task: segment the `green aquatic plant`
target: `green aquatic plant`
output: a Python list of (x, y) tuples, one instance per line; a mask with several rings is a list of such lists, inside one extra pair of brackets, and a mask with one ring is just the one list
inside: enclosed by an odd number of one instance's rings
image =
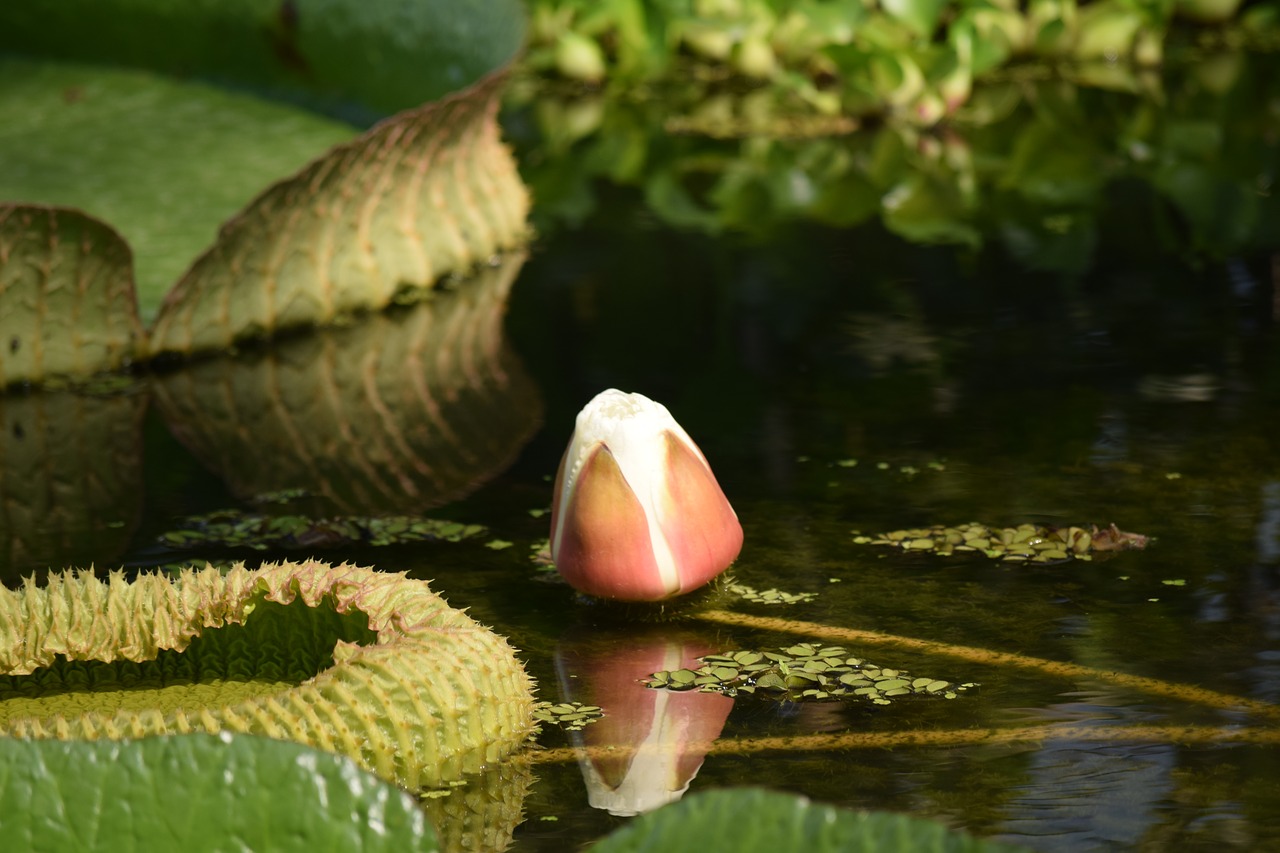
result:
[(1237, 19), (1239, 38), (1266, 42), (1278, 15), (1273, 4), (1260, 4), (1239, 14), (1233, 0), (1213, 5), (1211, 13), (1201, 3), (1135, 3), (1118, 0), (1038, 0), (1027, 5), (1003, 0), (884, 0), (880, 2), (815, 2), (808, 0), (668, 0), (658, 3), (624, 0), (600, 4), (582, 0), (531, 0), (530, 50), (526, 63), (540, 73), (619, 88), (694, 79), (773, 87), (823, 114), (891, 113), (918, 124), (933, 124), (965, 104), (976, 82), (1017, 61), (1072, 65), (1100, 80), (1114, 75), (1115, 65), (1140, 68), (1160, 65), (1177, 29), (1196, 21)]
[(506, 641), (445, 603), (425, 582), (351, 566), (308, 561), (248, 569), (184, 571), (175, 578), (151, 574), (129, 581), (118, 571), (105, 580), (81, 572), (52, 575), (44, 588), (31, 583), (18, 590), (0, 590), (0, 670), (5, 676), (0, 712), (0, 732), (10, 736), (43, 738), (117, 738), (190, 731), (227, 731), (266, 734), (349, 755), (363, 767), (411, 789), (448, 783), (516, 751), (532, 729), (532, 683)]
[(793, 593), (775, 588), (761, 590), (736, 582), (731, 581), (725, 584), (725, 591), (751, 603), (777, 606), (798, 604), (807, 602), (817, 598), (818, 593), (808, 592)]
[(951, 658), (981, 665), (1023, 669), (1054, 678), (1097, 681), (1174, 700), (1216, 708), (1245, 711), (1266, 719), (1280, 719), (1280, 706), (1265, 701), (1227, 694), (1197, 686), (1068, 662), (1049, 660), (1028, 655), (903, 636), (878, 631), (719, 610), (703, 610), (696, 614), (696, 619), (715, 625), (747, 627), (765, 631), (794, 634), (827, 642), (884, 647)]
[(603, 710), (600, 706), (585, 704), (578, 702), (540, 702), (535, 706), (534, 717), (540, 724), (557, 726), (567, 731), (577, 731), (599, 720), (603, 715)]
[[(795, 111), (774, 94), (716, 95), (698, 87), (640, 97), (623, 91), (606, 95), (546, 92), (535, 85), (515, 85), (507, 98), (523, 120), (508, 122), (521, 152), (522, 171), (539, 203), (533, 215), (542, 232), (583, 221), (605, 197), (616, 210), (619, 194), (606, 195), (605, 184), (632, 188), (648, 212), (676, 228), (765, 237), (815, 224), (845, 229), (875, 220), (911, 242), (1004, 246), (1020, 264), (1033, 270), (1080, 274), (1105, 252), (1136, 251), (1139, 245), (1175, 256), (1220, 257), (1271, 246), (1278, 229), (1276, 209), (1256, 193), (1273, 170), (1276, 116), (1255, 106), (1275, 97), (1278, 54), (1207, 52), (1151, 78), (1102, 89), (1025, 70), (982, 86), (945, 129), (926, 133), (903, 124), (873, 125), (801, 137), (789, 117)], [(1128, 234), (1116, 210), (1146, 209), (1160, 226), (1140, 235)]]
[(914, 676), (904, 670), (880, 666), (851, 654), (843, 647), (801, 643), (794, 646), (765, 651), (741, 650), (701, 656), (701, 667), (654, 672), (646, 682), (646, 686), (676, 691), (691, 690), (722, 693), (729, 696), (758, 692), (790, 701), (835, 699), (846, 697), (888, 706), (896, 697), (923, 696), (951, 699), (977, 685), (970, 682), (960, 684), (924, 676)]
[(1140, 550), (1148, 547), (1149, 537), (1119, 530), (1114, 523), (1101, 529), (1096, 525), (1067, 527), (1025, 524), (1014, 527), (994, 528), (975, 522), (954, 526), (935, 525), (925, 528), (909, 528), (870, 535), (854, 534), (853, 543), (894, 547), (905, 551), (930, 553), (941, 556), (968, 553), (980, 553), (989, 558), (1021, 563), (1057, 563), (1073, 559), (1087, 561), (1094, 559), (1096, 555), (1125, 550)]
[(428, 541), (457, 542), (477, 536), (486, 531), (483, 526), (415, 516), (352, 516), (317, 518), (295, 515), (272, 516), (229, 509), (183, 519), (177, 529), (161, 534), (158, 541), (174, 550), (207, 550), (211, 548), (250, 548), (255, 550), (339, 547), (357, 545), (383, 546)]

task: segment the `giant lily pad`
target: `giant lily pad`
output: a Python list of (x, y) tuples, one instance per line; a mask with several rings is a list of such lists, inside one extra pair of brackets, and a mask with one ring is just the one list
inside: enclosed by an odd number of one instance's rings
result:
[(243, 339), (267, 336), (288, 328), (324, 324), (357, 311), (382, 309), (407, 292), (430, 286), (446, 274), (464, 272), (527, 239), (528, 196), (508, 149), (501, 143), (495, 118), (501, 81), (492, 78), (467, 92), (399, 114), (348, 144), (338, 147), (291, 178), (272, 187), (224, 226), (215, 245), (197, 261), (166, 298), (152, 330), (152, 354), (226, 348)]
[(0, 7), (0, 51), (126, 65), (255, 87), (330, 109), (392, 112), (442, 97), (510, 61), (521, 46), (525, 18), (520, 0), (470, 0), (466, 2), (424, 3), (413, 0), (313, 0), (309, 2), (262, 3), (257, 0), (217, 0), (213, 3), (184, 0), (34, 0)]
[[(135, 70), (0, 59), (0, 162), (0, 198), (76, 208), (110, 224), (132, 247), (140, 311), (145, 320), (152, 318), (166, 292), (216, 236), (219, 225), (251, 201), (264, 188), (357, 134), (353, 126), (292, 107), (186, 80), (174, 80)], [(7, 4), (0, 16), (15, 9)]]
[(363, 767), (412, 789), (451, 782), (513, 752), (532, 729), (531, 681), (504, 640), (448, 605), (423, 582), (372, 570), (314, 562), (275, 564), (251, 571), (237, 566), (224, 575), (213, 569), (183, 571), (177, 578), (146, 574), (129, 583), (118, 571), (105, 580), (81, 572), (52, 575), (46, 588), (29, 583), (19, 590), (0, 590), (0, 671), (8, 675), (0, 686), (0, 734), (38, 738), (117, 738), (195, 731), (263, 734), (349, 755)]
[(145, 351), (144, 335), (138, 315), (129, 249), (121, 237), (104, 224), (79, 212), (26, 205), (0, 204), (0, 389), (21, 382), (41, 382), (90, 376), (96, 373), (120, 370)]
[[(465, 88), (509, 63), (521, 44), (524, 13), (518, 0), (438, 4), (398, 0), (323, 0), (317, 3), (264, 4), (248, 0), (208, 4), (156, 0), (37, 2), (0, 7), (0, 74), (8, 84), (0, 94), (0, 198), (76, 207), (112, 223), (135, 250), (143, 317), (152, 317), (162, 295), (216, 236), (218, 226), (265, 188), (356, 133), (351, 125), (279, 101), (290, 101), (365, 125), (396, 110), (411, 109)], [(380, 208), (389, 228), (421, 243), (455, 236), (454, 226), (474, 238), (466, 246), (484, 258), (488, 239), (505, 225), (486, 220), (488, 194), (514, 174), (513, 166), (490, 161), (496, 147), (477, 143), (466, 120), (451, 127), (465, 136), (463, 150), (479, 157), (487, 182), (466, 181), (461, 174), (422, 180), (418, 167), (448, 170), (458, 164), (437, 135), (405, 131), (410, 122), (395, 119), (371, 135), (377, 150), (345, 153), (371, 167), (337, 189), (337, 193), (373, 191), (387, 163), (410, 170), (403, 190), (423, 189), (423, 209), (463, 202), (443, 218), (415, 224), (406, 207)], [(363, 196), (332, 224), (358, 255), (370, 246), (371, 196)], [(321, 170), (330, 190), (348, 171), (330, 160)], [(431, 272), (447, 272), (451, 261), (431, 256)], [(344, 208), (339, 198), (319, 215), (329, 216)], [(397, 144), (422, 143), (414, 158)], [(483, 134), (496, 138), (491, 109)], [(210, 84), (235, 86), (240, 94)], [(394, 279), (402, 269), (383, 269)], [(289, 232), (289, 222), (271, 225)], [(372, 173), (374, 185), (359, 184)], [(382, 254), (389, 244), (375, 239)]]
[(68, 742), (0, 739), (0, 820), (8, 853), (108, 850), (268, 850), (279, 853), (348, 849), (405, 853), (440, 849), (414, 798), (363, 770), (349, 760), (282, 741), (223, 732), (220, 736), (197, 734), (126, 741)]

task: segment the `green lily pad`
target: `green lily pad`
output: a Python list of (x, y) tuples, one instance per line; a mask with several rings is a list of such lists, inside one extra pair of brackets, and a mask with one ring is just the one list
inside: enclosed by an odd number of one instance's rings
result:
[[(153, 0), (36, 2), (0, 7), (0, 71), (6, 84), (0, 98), (0, 199), (78, 208), (116, 227), (134, 250), (141, 315), (150, 320), (168, 289), (219, 233), (219, 226), (264, 189), (355, 134), (355, 127), (298, 108), (218, 89), (205, 83), (228, 84), (366, 122), (461, 90), (510, 61), (520, 46), (524, 18), (518, 0), (439, 4), (398, 0), (265, 4), (251, 0), (193, 3)], [(487, 257), (495, 226), (491, 215), (523, 218), (523, 207), (491, 203), (505, 175), (486, 160), (493, 151), (482, 132), (464, 141), (489, 168), (489, 183), (458, 181), (473, 206), (458, 213), (460, 224), (434, 223), (407, 236), (410, 242), (446, 242), (459, 230), (475, 237), (461, 266)], [(323, 319), (342, 295), (277, 293), (279, 282), (248, 276), (250, 292), (279, 297), (286, 325)], [(415, 170), (421, 163), (391, 148), (346, 154), (376, 172), (390, 163)], [(458, 202), (431, 179), (396, 181), (407, 193), (423, 187), (428, 210)], [(204, 317), (215, 329), (241, 318), (236, 334), (280, 325), (249, 312), (248, 318)], [(322, 171), (346, 193), (351, 169), (331, 163)], [(388, 136), (414, 137), (399, 124), (371, 136), (376, 146)], [(350, 226), (354, 244), (368, 245), (367, 221)], [(227, 256), (256, 270), (263, 256), (247, 257), (232, 250)], [(430, 254), (428, 268), (438, 275), (450, 272), (449, 264)], [(132, 66), (126, 69), (64, 63), (85, 61)], [(341, 252), (319, 237), (299, 252), (320, 246)], [(265, 231), (290, 230), (280, 221), (260, 225)], [(421, 284), (397, 267), (386, 274)], [(334, 284), (330, 274), (315, 277), (320, 288)], [(379, 308), (388, 300), (369, 299), (359, 306)], [(182, 351), (182, 335), (163, 344)], [(456, 178), (453, 160), (440, 168)], [(465, 133), (467, 124), (459, 119), (452, 128)], [(158, 75), (157, 71), (180, 75), (183, 81)], [(250, 254), (262, 247), (238, 245)]]
[(941, 823), (885, 812), (859, 812), (816, 803), (798, 795), (744, 788), (701, 792), (638, 818), (592, 847), (593, 853), (628, 853), (632, 851), (662, 850), (666, 853), (700, 853), (707, 850), (731, 850), (737, 853), (776, 853), (783, 850), (822, 853), (829, 851), (875, 851), (885, 853), (993, 853), (1023, 849), (989, 842), (948, 829)]
[(317, 853), (342, 850), (383, 851), (438, 851), (437, 839), (413, 797), (362, 769), (351, 760), (285, 741), (225, 733), (170, 736), (128, 741), (36, 741), (0, 738), (0, 820), (7, 853), (33, 853), (37, 851), (150, 850), (270, 850), (276, 853)]
[(84, 380), (95, 374), (121, 370), (145, 352), (145, 336), (138, 317), (129, 249), (121, 237), (106, 225), (77, 211), (0, 203), (0, 390), (13, 384)]
[(348, 755), (375, 774), (413, 790), (457, 781), (518, 749), (532, 727), (532, 683), (503, 639), (449, 606), (424, 582), (374, 570), (311, 562), (275, 564), (258, 569), (184, 571), (177, 578), (147, 573), (129, 583), (119, 571), (104, 579), (72, 572), (50, 576), (48, 584), (0, 592), (0, 734), (31, 738), (115, 739), (195, 731), (265, 734)]
[(151, 355), (223, 350), (243, 341), (269, 337), (286, 330), (328, 324), (358, 313), (380, 310), (430, 288), (446, 276), (463, 274), (528, 241), (528, 197), (509, 150), (501, 143), (496, 118), (502, 79), (492, 77), (464, 92), (396, 115), (264, 191), (220, 230), (216, 243), (201, 255), (167, 295), (151, 330)]
[(468, 0), (464, 2), (426, 3), (411, 0), (317, 0), (268, 3), (253, 0), (32, 0), (0, 6), (0, 51), (68, 60), (123, 65), (254, 88), (332, 110), (360, 108), (385, 114), (434, 100), (468, 85), (513, 58), (524, 39), (524, 14), (520, 0)]
[(119, 232), (133, 250), (138, 297), (144, 318), (153, 315), (166, 291), (216, 235), (218, 227), (270, 183), (293, 172), (334, 145), (355, 136), (355, 128), (299, 109), (190, 82), (181, 82), (138, 71), (9, 60), (0, 61), (0, 163), (0, 199), (76, 208), (104, 221)]

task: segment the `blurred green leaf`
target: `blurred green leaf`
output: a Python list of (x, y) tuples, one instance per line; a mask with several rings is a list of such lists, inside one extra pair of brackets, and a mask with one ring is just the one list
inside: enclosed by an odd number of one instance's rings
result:
[(880, 6), (895, 18), (907, 24), (916, 35), (925, 38), (930, 37), (938, 24), (942, 12), (950, 0), (881, 0)]
[(1048, 205), (1095, 205), (1109, 176), (1105, 159), (1093, 141), (1076, 129), (1056, 120), (1038, 122), (1027, 126), (1019, 133), (1012, 154), (1000, 183), (1002, 187), (1013, 189), (1028, 199)]
[(1173, 163), (1160, 170), (1156, 177), (1156, 184), (1173, 202), (1190, 225), (1198, 243), (1221, 252), (1232, 251), (1247, 243), (1259, 218), (1260, 196), (1250, 188), (1216, 174), (1208, 167), (1192, 163)]
[(976, 247), (982, 243), (981, 233), (970, 221), (970, 216), (954, 186), (939, 178), (918, 172), (892, 189), (883, 199), (885, 225), (894, 232), (914, 242), (933, 243), (961, 243)]
[(392, 112), (433, 100), (465, 86), (515, 57), (524, 35), (524, 10), (519, 0), (426, 3), (413, 0), (287, 0), (267, 4), (258, 0), (26, 0), (0, 5), (0, 51), (82, 62), (110, 63), (243, 86), (303, 101), (330, 111), (358, 108), (363, 115)]

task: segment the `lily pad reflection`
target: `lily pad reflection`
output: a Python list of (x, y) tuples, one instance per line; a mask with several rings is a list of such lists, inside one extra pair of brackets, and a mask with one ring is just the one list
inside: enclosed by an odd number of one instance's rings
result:
[(502, 316), (523, 254), (514, 254), (449, 288), (433, 291), (427, 301), (357, 318), (351, 325), (318, 330), (235, 356), (197, 362), (166, 376), (156, 384), (157, 402), (172, 432), (241, 498), (301, 487), (316, 498), (321, 513), (412, 513), (462, 497), (505, 468), (539, 425), (543, 409), (538, 392), (502, 335)]

